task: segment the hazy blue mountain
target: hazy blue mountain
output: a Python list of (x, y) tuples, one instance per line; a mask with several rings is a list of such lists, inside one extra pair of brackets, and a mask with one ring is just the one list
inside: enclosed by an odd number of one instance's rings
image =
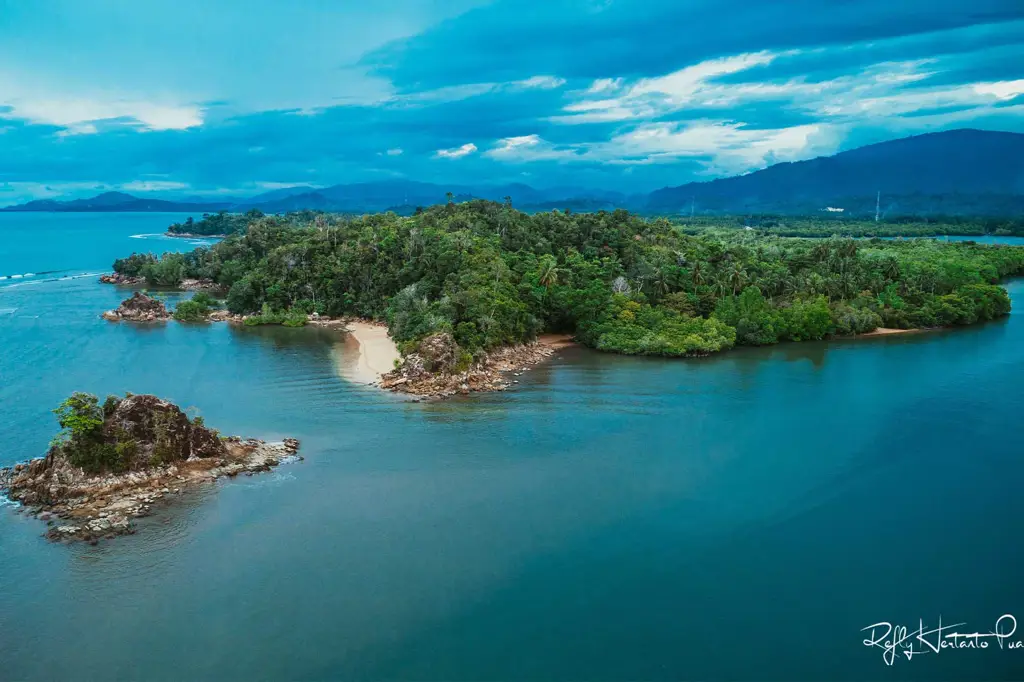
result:
[(51, 200), (32, 201), (25, 204), (0, 209), (0, 211), (35, 211), (68, 212), (203, 212), (230, 209), (233, 204), (226, 202), (199, 203), (139, 197), (119, 192), (107, 192), (90, 198), (65, 201)]
[(304, 194), (317, 191), (318, 188), (307, 185), (296, 186), (281, 188), (264, 192), (251, 197), (238, 200), (238, 204), (256, 204), (269, 202), (287, 198), (292, 196)]
[(875, 210), (877, 193), (881, 191), (881, 209), (892, 214), (1006, 214), (1024, 211), (1024, 134), (963, 129), (910, 137), (871, 145), (829, 156), (798, 162), (782, 163), (745, 175), (653, 191), (644, 207), (648, 212), (689, 213), (692, 206), (697, 212), (746, 213), (759, 212), (809, 214), (831, 207), (844, 208), (847, 214), (872, 215)]
[(844, 216), (874, 215), (877, 192), (881, 192), (881, 208), (887, 215), (968, 214), (1010, 215), (1024, 213), (1024, 134), (965, 129), (908, 137), (800, 162), (782, 163), (746, 175), (661, 189), (647, 195), (627, 195), (612, 191), (574, 187), (539, 189), (521, 183), (471, 186), (438, 184), (399, 179), (338, 185), (322, 188), (300, 186), (278, 189), (243, 200), (228, 197), (215, 201), (194, 201), (147, 198), (111, 191), (86, 200), (40, 200), (0, 210), (13, 211), (174, 211), (198, 213), (222, 210), (241, 211), (257, 208), (269, 214), (308, 209), (361, 213), (393, 210), (402, 213), (446, 201), (449, 191), (457, 202), (477, 198), (501, 201), (510, 196), (514, 207), (530, 211), (568, 208), (574, 211), (609, 210), (622, 207), (653, 214), (724, 213), (814, 214), (829, 207), (845, 208)]

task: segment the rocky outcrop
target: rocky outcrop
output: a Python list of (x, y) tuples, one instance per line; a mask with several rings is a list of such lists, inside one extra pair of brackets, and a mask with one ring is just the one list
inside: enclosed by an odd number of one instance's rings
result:
[(382, 376), (379, 386), (385, 389), (432, 399), (442, 399), (474, 392), (503, 391), (519, 382), (514, 377), (547, 360), (565, 345), (538, 342), (496, 349), (479, 357), (463, 370), (459, 365), (460, 350), (450, 335), (443, 333), (429, 336), (419, 344), (416, 352), (408, 354), (400, 367)]
[(178, 406), (150, 395), (133, 395), (117, 401), (109, 398), (103, 409), (104, 421), (87, 440), (67, 440), (52, 447), (46, 456), (0, 470), (0, 492), (49, 525), (46, 536), (54, 540), (82, 540), (95, 542), (102, 538), (135, 532), (134, 519), (149, 514), (157, 500), (186, 491), (189, 487), (227, 477), (267, 471), (283, 461), (298, 458), (298, 441), (289, 438), (278, 444), (255, 439), (223, 438), (196, 419), (190, 420)]
[(100, 275), (99, 282), (104, 283), (122, 285), (139, 285), (145, 283), (145, 278), (141, 276), (130, 276), (117, 273), (113, 273), (109, 274)]
[(201, 234), (185, 232), (178, 232), (166, 231), (163, 236), (177, 238), (200, 239), (223, 239), (228, 237), (230, 235), (224, 234)]
[(103, 313), (102, 317), (110, 321), (154, 322), (167, 320), (171, 317), (163, 302), (140, 292), (136, 292), (128, 299), (124, 300), (118, 308)]
[(177, 288), (181, 290), (190, 291), (209, 291), (218, 292), (224, 289), (211, 279), (183, 279)]

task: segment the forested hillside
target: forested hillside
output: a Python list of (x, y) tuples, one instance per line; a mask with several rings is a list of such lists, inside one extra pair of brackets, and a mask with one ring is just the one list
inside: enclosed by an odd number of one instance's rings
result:
[(277, 321), (297, 312), (362, 316), (387, 320), (393, 337), (411, 351), (418, 340), (438, 331), (450, 331), (466, 354), (532, 339), (541, 331), (571, 332), (584, 344), (603, 350), (630, 354), (691, 355), (719, 351), (737, 344), (767, 344), (870, 331), (879, 326), (907, 328), (968, 324), (1005, 315), (1011, 303), (996, 281), (1024, 271), (1024, 248), (916, 241), (781, 238), (750, 230), (710, 230), (691, 236), (664, 219), (644, 220), (622, 210), (578, 215), (558, 211), (529, 215), (497, 202), (475, 201), (435, 206), (408, 218), (389, 213), (350, 218), (320, 214), (299, 226), (289, 217), (259, 217), (245, 231), (213, 246), (185, 254), (137, 255), (115, 262), (117, 273), (145, 276), (152, 285), (174, 286), (184, 278), (209, 278), (226, 287), (228, 309), (240, 313), (264, 312)]

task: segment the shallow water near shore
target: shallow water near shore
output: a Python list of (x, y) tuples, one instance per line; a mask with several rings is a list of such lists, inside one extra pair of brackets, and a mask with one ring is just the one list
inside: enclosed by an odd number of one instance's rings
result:
[[(0, 289), (0, 326), (1, 466), (42, 454), (57, 427), (49, 411), (71, 391), (153, 393), (199, 410), (207, 424), (223, 432), (272, 440), (299, 437), (305, 461), (188, 493), (142, 521), (138, 534), (94, 547), (53, 545), (42, 538), (44, 523), (0, 508), (0, 679), (551, 679), (1012, 679), (1024, 675), (1024, 650), (950, 650), (884, 665), (881, 650), (864, 647), (861, 629), (874, 623), (967, 623), (971, 631), (990, 631), (1001, 614), (1014, 612), (1024, 628), (1023, 550), (1019, 539), (1024, 471), (1024, 281), (1008, 283), (1016, 310), (1007, 320), (959, 331), (746, 349), (694, 361), (621, 358), (573, 348), (521, 376), (514, 391), (419, 405), (342, 379), (337, 372), (338, 331), (166, 323), (143, 327), (100, 320), (128, 291), (86, 278)], [(131, 236), (162, 231), (153, 215), (60, 214), (62, 230), (96, 235), (68, 243), (15, 214), (0, 214), (0, 274), (16, 254), (86, 272), (132, 250), (194, 249), (175, 240), (141, 248)]]

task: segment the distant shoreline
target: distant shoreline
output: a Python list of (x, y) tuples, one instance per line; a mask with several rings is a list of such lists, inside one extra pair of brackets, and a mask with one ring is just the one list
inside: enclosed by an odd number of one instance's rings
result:
[(930, 329), (919, 328), (907, 329), (889, 328), (879, 327), (872, 331), (855, 335), (851, 338), (857, 338), (881, 336), (895, 335), (917, 333), (928, 331)]
[(194, 239), (215, 238), (223, 239), (228, 237), (230, 235), (222, 234), (213, 234), (209, 235), (189, 233), (178, 233), (167, 231), (163, 236), (174, 238), (190, 238)]

